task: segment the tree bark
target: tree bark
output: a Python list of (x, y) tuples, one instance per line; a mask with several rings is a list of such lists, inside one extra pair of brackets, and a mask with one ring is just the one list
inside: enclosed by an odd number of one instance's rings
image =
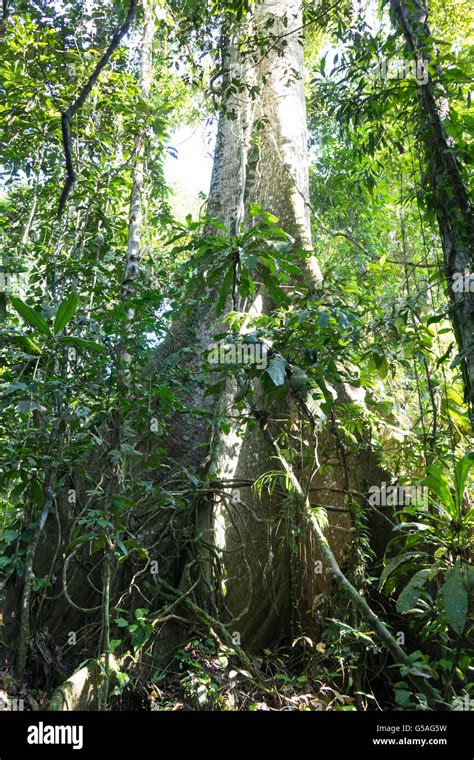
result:
[[(140, 269), (141, 243), (143, 215), (143, 207), (144, 161), (146, 134), (146, 122), (139, 129), (135, 138), (133, 154), (134, 166), (132, 174), (132, 187), (130, 203), (129, 227), (125, 268), (122, 290), (122, 296), (125, 301), (132, 296), (135, 290), (135, 283), (139, 276)], [(152, 44), (154, 33), (154, 20), (152, 7), (148, 0), (143, 0), (144, 23), (141, 44), (139, 84), (141, 97), (144, 102), (148, 102), (151, 85), (152, 63)], [(133, 310), (129, 314), (129, 320), (133, 319)]]
[[(185, 429), (177, 420), (168, 443), (172, 457), (187, 465), (198, 466), (223, 487), (218, 498), (201, 502), (197, 528), (220, 555), (219, 576), (209, 580), (221, 586), (219, 613), (230, 630), (238, 634), (243, 645), (252, 651), (275, 645), (304, 631), (317, 635), (316, 608), (318, 597), (330, 588), (331, 578), (305, 514), (297, 505), (289, 509), (284, 495), (255, 494), (251, 487), (261, 475), (275, 469), (275, 452), (260, 428), (242, 419), (235, 401), (239, 383), (233, 379), (215, 408), (199, 388), (188, 401), (195, 406), (226, 415), (231, 424), (227, 434), (215, 429), (213, 437), (203, 418), (189, 421)], [(240, 224), (250, 225), (249, 205), (256, 202), (279, 219), (279, 225), (293, 237), (295, 249), (311, 250), (307, 140), (302, 49), (299, 31), (303, 25), (300, 1), (266, 0), (255, 5), (242, 26), (225, 39), (223, 90), (228, 92), (220, 118), (207, 213), (223, 222), (231, 233), (239, 232)], [(313, 481), (321, 503), (332, 504), (342, 511), (329, 514), (327, 536), (340, 562), (350, 546), (351, 526), (348, 512), (344, 513), (343, 491), (348, 488), (363, 491), (383, 477), (369, 449), (365, 457), (341, 457), (337, 439), (329, 430), (315, 437), (299, 417), (290, 398), (263, 409), (275, 437), (297, 425), (313, 451), (318, 445), (325, 466)], [(210, 294), (209, 302), (200, 305), (190, 319), (178, 322), (173, 331), (173, 351), (194, 342), (195, 354), (189, 361), (190, 371), (200, 372), (202, 359), (215, 334), (223, 330), (211, 307), (216, 294)], [(294, 291), (307, 293), (322, 286), (322, 275), (313, 256), (306, 258), (301, 277), (293, 285)], [(251, 301), (237, 303), (237, 308), (255, 315), (271, 313), (273, 305), (262, 287)], [(268, 35), (268, 21), (274, 38), (265, 51), (250, 52), (242, 40), (257, 34)], [(323, 560), (325, 572), (319, 575), (313, 571), (317, 560)], [(340, 400), (348, 401), (347, 390), (340, 388)], [(315, 467), (312, 460), (304, 477)], [(233, 91), (231, 84), (242, 84)]]
[[(444, 259), (444, 267), (450, 306), (450, 315), (461, 359), (460, 363), (463, 379), (465, 400), (468, 405), (471, 423), (474, 429), (474, 294), (466, 284), (472, 282), (474, 266), (474, 221), (472, 208), (455, 153), (455, 147), (447, 135), (443, 123), (448, 105), (439, 85), (434, 83), (430, 72), (427, 72), (427, 82), (419, 85), (419, 107), (429, 181), (434, 200)], [(391, 0), (391, 6), (407, 45), (416, 61), (428, 59), (432, 63), (437, 61), (437, 52), (427, 21), (427, 11), (420, 0), (411, 0), (410, 5), (401, 0)], [(438, 78), (442, 79), (441, 67), (437, 65)]]

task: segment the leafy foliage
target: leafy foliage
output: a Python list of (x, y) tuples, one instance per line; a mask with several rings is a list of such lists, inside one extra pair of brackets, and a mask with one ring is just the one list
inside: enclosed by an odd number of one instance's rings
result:
[[(67, 527), (63, 557), (55, 545), (33, 572), (32, 595), (35, 612), (57, 593), (74, 610), (89, 613), (72, 594), (72, 567), (92, 562), (89, 588), (103, 614), (101, 641), (108, 641), (107, 652), (137, 663), (151, 655), (164, 618), (187, 624), (185, 601), (160, 586), (161, 576), (175, 574), (186, 558), (191, 590), (206, 578), (211, 550), (195, 520), (197, 506), (214, 494), (227, 498), (203, 452), (196, 467), (180, 465), (172, 445), (175, 420), (201, 420), (213, 436), (231, 431), (236, 418), (264, 431), (283, 403), (289, 403), (298, 421), (277, 439), (290, 467), (313, 473), (320, 442), (334, 433), (343, 460), (372, 451), (395, 483), (418, 483), (430, 492), (426, 506), (408, 505), (384, 513), (393, 536), (377, 557), (371, 546), (371, 512), (366, 495), (347, 490), (332, 504), (311, 503), (316, 522), (326, 528), (330, 509), (349, 512), (354, 529), (354, 550), (348, 560), (348, 573), (363, 596), (375, 600), (389, 628), (402, 627), (415, 641), (409, 664), (389, 671), (374, 635), (336, 596), (341, 619), (316, 611), (320, 641), (302, 636), (278, 651), (265, 651), (257, 663), (262, 681), (242, 666), (237, 645), (206, 638), (211, 620), (178, 651), (174, 673), (156, 671), (146, 687), (152, 704), (170, 710), (176, 703), (198, 709), (372, 709), (378, 700), (401, 709), (427, 707), (422, 694), (412, 692), (411, 675), (433, 680), (445, 707), (461, 694), (471, 694), (473, 577), (472, 564), (472, 470), (474, 454), (469, 452), (469, 427), (435, 221), (435, 202), (421, 158), (422, 130), (417, 108), (417, 82), (405, 78), (379, 79), (374, 70), (377, 61), (408, 55), (399, 34), (389, 29), (387, 14), (374, 30), (350, 2), (306, 12), (311, 214), (315, 252), (325, 275), (325, 287), (315, 291), (298, 285), (309, 252), (300, 250), (277, 217), (259, 203), (252, 204), (240, 229), (232, 231), (202, 209), (176, 220), (164, 168), (176, 127), (215, 118), (216, 100), (245, 87), (240, 81), (224, 83), (219, 33), (233, 32), (251, 10), (251, 2), (172, 2), (157, 6), (150, 97), (144, 100), (140, 87), (139, 35), (143, 18), (103, 71), (75, 120), (74, 154), (77, 177), (64, 215), (56, 214), (65, 170), (60, 119), (105, 51), (125, 5), (94, 4), (66, 3), (61, 14), (49, 3), (37, 0), (26, 9), (15, 1), (0, 43), (2, 188), (0, 197), (1, 271), (26, 274), (25, 284), (14, 293), (1, 293), (0, 570), (3, 584), (27, 574), (28, 550), (45, 521)], [(469, 54), (457, 13), (462, 0), (433, 4), (433, 18), (445, 69), (442, 82), (433, 63), (429, 70), (450, 105), (445, 125), (467, 186), (471, 177)], [(144, 139), (143, 223), (138, 285), (127, 302), (122, 292), (137, 144)], [(237, 348), (252, 345), (265, 351), (266, 363), (210, 363), (193, 340), (183, 341), (176, 324), (192, 332), (206, 309), (215, 315), (213, 339)], [(288, 545), (294, 550), (298, 505), (289, 474), (272, 468), (251, 484), (257, 498), (281, 498), (279, 524), (295, 526)], [(239, 41), (252, 60), (283, 42), (270, 19), (266, 34)], [(132, 684), (124, 669), (109, 696), (120, 700)], [(256, 317), (247, 306), (262, 291), (272, 307)], [(231, 411), (212, 401), (236, 384)], [(110, 577), (128, 582), (105, 603)], [(48, 488), (55, 494), (48, 515), (44, 513)], [(378, 673), (388, 672), (389, 697)], [(160, 568), (154, 575), (143, 571), (154, 563)], [(71, 655), (69, 670), (81, 663)], [(351, 394), (339, 399), (342, 384)]]

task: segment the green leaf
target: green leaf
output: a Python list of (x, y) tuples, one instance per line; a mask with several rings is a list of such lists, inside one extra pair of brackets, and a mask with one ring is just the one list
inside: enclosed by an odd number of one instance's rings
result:
[(420, 484), (428, 486), (429, 490), (436, 494), (440, 499), (443, 505), (451, 515), (454, 515), (455, 508), (454, 501), (452, 496), (449, 482), (445, 474), (437, 467), (432, 464), (427, 467), (427, 477)]
[(106, 347), (98, 343), (73, 336), (69, 336), (67, 337), (62, 337), (58, 338), (58, 342), (66, 346), (76, 347), (80, 349), (88, 350), (94, 352), (106, 352)]
[(310, 383), (309, 379), (305, 371), (300, 368), (295, 366), (291, 366), (291, 372), (289, 382), (290, 386), (295, 390), (300, 391), (309, 387)]
[(427, 326), (437, 323), (446, 318), (448, 312), (444, 311), (443, 312), (433, 315), (429, 317), (426, 323)]
[(39, 355), (42, 353), (40, 347), (35, 343), (29, 337), (25, 336), (18, 336), (20, 344), (24, 349), (26, 353), (30, 353), (35, 355)]
[(272, 214), (266, 211), (263, 211), (262, 214), (263, 219), (267, 222), (271, 224), (276, 224), (279, 220), (279, 218)]
[(259, 273), (268, 293), (275, 305), (284, 305), (289, 303), (289, 297), (280, 286), (278, 281), (271, 273), (268, 265), (265, 264), (259, 268)]
[(222, 282), (219, 297), (215, 309), (215, 314), (218, 315), (223, 311), (228, 297), (230, 296), (235, 271), (234, 264), (228, 270)]
[(279, 355), (274, 357), (270, 360), (269, 364), (265, 371), (269, 374), (275, 386), (280, 386), (284, 384), (286, 377), (286, 359), (282, 356)]
[(451, 363), (450, 365), (449, 365), (451, 369), (453, 369), (457, 366), (463, 361), (465, 354), (462, 352), (457, 354), (457, 355)]
[(35, 401), (30, 398), (28, 399), (22, 399), (17, 403), (16, 408), (18, 412), (23, 413), (29, 414), (34, 410), (40, 410), (41, 408), (39, 404)]
[(128, 551), (122, 540), (117, 536), (116, 537), (116, 541), (117, 545), (121, 551), (124, 556), (128, 556)]
[(458, 509), (459, 509), (462, 503), (463, 495), (466, 481), (470, 468), (474, 466), (474, 452), (470, 452), (457, 462), (455, 470), (456, 501)]
[(39, 482), (36, 479), (32, 481), (32, 492), (35, 502), (37, 506), (42, 507), (44, 503), (44, 494), (43, 489)]
[(71, 548), (76, 546), (82, 543), (90, 542), (99, 537), (99, 534), (95, 531), (91, 531), (91, 532), (84, 534), (78, 538), (71, 542)]
[(1, 394), (2, 398), (4, 398), (13, 393), (19, 390), (26, 391), (30, 390), (27, 384), (19, 382), (20, 383), (11, 383), (6, 386), (3, 390)]
[(398, 706), (404, 707), (410, 702), (411, 696), (411, 692), (406, 690), (395, 690), (395, 701)]
[(77, 310), (78, 300), (76, 293), (71, 293), (67, 298), (63, 300), (59, 307), (55, 318), (53, 330), (54, 330), (54, 335), (58, 335), (72, 318)]
[(328, 312), (324, 311), (320, 311), (317, 318), (316, 322), (322, 329), (326, 328), (328, 324), (331, 317), (331, 316)]
[(468, 594), (460, 564), (446, 571), (445, 582), (442, 588), (442, 593), (446, 617), (451, 628), (460, 636), (463, 632), (465, 627), (469, 601)]
[(383, 381), (386, 377), (388, 372), (388, 364), (387, 360), (384, 356), (377, 369), (378, 375)]
[(41, 350), (39, 346), (35, 343), (28, 337), (23, 335), (17, 335), (16, 334), (5, 336), (4, 340), (15, 344), (21, 348), (24, 353), (32, 355), (41, 355)]
[(397, 601), (396, 608), (399, 613), (405, 613), (413, 609), (416, 605), (420, 596), (421, 590), (426, 582), (431, 571), (431, 568), (426, 568), (415, 573), (409, 582), (405, 587), (399, 596)]
[(391, 559), (384, 569), (380, 577), (379, 584), (379, 589), (381, 590), (385, 584), (388, 578), (396, 568), (410, 560), (414, 560), (415, 558), (419, 558), (423, 556), (427, 556), (425, 552), (405, 552)]
[(47, 323), (44, 318), (20, 299), (12, 295), (11, 300), (12, 305), (15, 309), (26, 322), (43, 334), (47, 336), (51, 336), (51, 333)]
[(6, 543), (10, 543), (15, 540), (16, 540), (20, 532), (13, 530), (8, 529), (3, 531), (3, 539)]

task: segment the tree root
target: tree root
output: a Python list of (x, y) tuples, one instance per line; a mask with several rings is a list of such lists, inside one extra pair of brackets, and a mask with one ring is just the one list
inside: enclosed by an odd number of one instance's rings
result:
[[(48, 711), (92, 711), (100, 709), (104, 689), (105, 671), (105, 654), (98, 659), (92, 659), (88, 661), (71, 675), (69, 679), (55, 689), (48, 704)], [(120, 669), (120, 661), (109, 653), (109, 672), (110, 686), (115, 681), (116, 674)]]

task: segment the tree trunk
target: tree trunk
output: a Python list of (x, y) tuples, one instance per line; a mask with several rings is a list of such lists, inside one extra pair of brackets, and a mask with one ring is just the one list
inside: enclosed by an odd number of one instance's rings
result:
[[(184, 430), (177, 419), (169, 443), (171, 456), (187, 465), (201, 466), (222, 488), (217, 499), (200, 503), (198, 528), (220, 554), (218, 577), (210, 579), (211, 585), (219, 582), (221, 594), (217, 612), (246, 648), (256, 650), (275, 645), (304, 631), (317, 635), (317, 606), (319, 597), (331, 587), (330, 569), (321, 556), (308, 521), (298, 505), (291, 505), (284, 495), (255, 494), (251, 487), (263, 474), (278, 468), (273, 448), (260, 426), (243, 421), (235, 403), (238, 381), (229, 381), (225, 392), (213, 412), (226, 415), (231, 424), (229, 433), (214, 431), (209, 452), (205, 446), (211, 434), (203, 419), (189, 420)], [(254, 12), (236, 32), (225, 39), (223, 89), (226, 94), (220, 120), (207, 214), (222, 221), (231, 233), (238, 233), (240, 224), (250, 225), (249, 205), (256, 202), (279, 219), (279, 225), (294, 238), (294, 249), (311, 250), (307, 141), (302, 48), (299, 31), (302, 27), (301, 2), (265, 1), (254, 5)], [(342, 494), (349, 488), (361, 491), (384, 478), (370, 451), (363, 457), (342, 456), (337, 437), (328, 431), (315, 436), (289, 399), (263, 408), (274, 438), (292, 427), (305, 437), (308, 453), (319, 447), (322, 468), (312, 482), (317, 490), (319, 503), (332, 504), (335, 511), (329, 513), (327, 535), (338, 559), (342, 562), (350, 547), (351, 525)], [(173, 351), (194, 342), (195, 354), (189, 361), (190, 371), (200, 372), (202, 357), (223, 325), (215, 317), (212, 304), (216, 294), (212, 294), (191, 318), (177, 324), (173, 332)], [(301, 277), (293, 285), (295, 296), (302, 290), (306, 293), (322, 286), (322, 276), (315, 258), (308, 258)], [(265, 52), (242, 52), (241, 38), (250, 39), (259, 32), (267, 34), (269, 19), (274, 40)], [(250, 302), (240, 302), (235, 306), (256, 316), (273, 310), (270, 299), (262, 287)], [(210, 409), (210, 400), (197, 388), (189, 405)], [(316, 464), (309, 455), (304, 475), (307, 479)], [(348, 401), (347, 389), (339, 388), (340, 401)], [(314, 572), (317, 560), (323, 560), (323, 573)]]
[[(139, 276), (140, 254), (143, 211), (143, 203), (142, 198), (144, 178), (144, 159), (146, 135), (146, 124), (142, 124), (135, 138), (133, 155), (134, 167), (132, 174), (132, 188), (130, 204), (129, 227), (125, 268), (122, 291), (122, 295), (125, 301), (135, 292), (135, 282)], [(144, 24), (141, 46), (139, 84), (141, 97), (146, 104), (148, 100), (151, 86), (152, 62), (152, 44), (154, 33), (154, 21), (152, 8), (148, 0), (143, 0)], [(133, 311), (129, 315), (129, 319), (133, 319)]]
[[(169, 472), (187, 469), (218, 486), (217, 498), (200, 497), (196, 515), (175, 516), (160, 508), (153, 523), (136, 534), (149, 546), (154, 546), (170, 519), (185, 521), (186, 535), (203, 535), (192, 561), (173, 545), (160, 565), (160, 576), (183, 593), (196, 586), (192, 596), (228, 629), (246, 649), (257, 650), (289, 640), (303, 632), (317, 637), (321, 620), (317, 609), (322, 595), (330, 591), (334, 573), (305, 504), (278, 491), (257, 495), (252, 486), (265, 472), (284, 470), (273, 445), (284, 431), (304, 441), (304, 462), (297, 474), (299, 482), (314, 489), (312, 503), (330, 505), (324, 538), (341, 566), (349, 556), (352, 525), (344, 497), (349, 491), (367, 492), (369, 486), (387, 479), (378, 467), (369, 445), (362, 456), (347, 453), (334, 430), (314, 431), (289, 395), (283, 401), (268, 403), (256, 382), (253, 387), (259, 408), (247, 408), (245, 420), (235, 399), (239, 387), (237, 378), (230, 381), (219, 401), (205, 393), (205, 385), (197, 382), (185, 402), (188, 411), (204, 410), (206, 414), (175, 415), (166, 441), (169, 466), (156, 474), (156, 481), (165, 485)], [(302, 48), (298, 33), (302, 26), (300, 0), (256, 2), (240, 26), (227, 34), (223, 44), (223, 99), (207, 213), (223, 222), (231, 234), (253, 223), (247, 209), (255, 202), (279, 218), (279, 224), (294, 240), (293, 250), (311, 250), (307, 143)], [(170, 356), (186, 348), (179, 361), (192, 375), (202, 375), (204, 356), (223, 324), (214, 311), (216, 292), (211, 292), (173, 325), (171, 338), (165, 342), (145, 373), (151, 382), (158, 362), (162, 373)], [(66, 605), (60, 580), (42, 609), (39, 625), (47, 623), (62, 646), (69, 631), (76, 631), (99, 620), (101, 598), (90, 586), (81, 562), (68, 575), (70, 602)], [(134, 287), (140, 254), (142, 169), (138, 160), (133, 182), (125, 284)], [(311, 256), (291, 286), (295, 299), (322, 287), (321, 271)], [(235, 306), (256, 315), (271, 313), (273, 306), (267, 293), (261, 287), (250, 301)], [(162, 629), (154, 650), (158, 660), (167, 653), (178, 639), (172, 622)], [(244, 48), (259, 32), (266, 38), (270, 27), (275, 38), (266, 51), (245, 52)], [(111, 608), (128, 584), (123, 569), (112, 576)], [(64, 512), (60, 536), (63, 546), (68, 545), (72, 519)], [(85, 483), (77, 485), (78, 503), (87, 504)], [(339, 387), (338, 402), (350, 400), (350, 388)], [(143, 606), (143, 598), (126, 599), (131, 608)], [(231, 426), (223, 433), (218, 423), (224, 414)], [(266, 417), (267, 429), (254, 419), (257, 413)], [(377, 533), (381, 524), (372, 520), (371, 528)], [(143, 157), (141, 142), (137, 144), (137, 156)], [(160, 558), (166, 554), (167, 546), (160, 545)], [(92, 576), (96, 586), (102, 581), (99, 574)], [(90, 463), (94, 472), (101, 464)], [(102, 655), (91, 647), (93, 657)], [(157, 582), (157, 598), (162, 602)]]
[[(474, 220), (471, 206), (452, 142), (447, 137), (443, 122), (447, 115), (448, 104), (439, 87), (433, 83), (431, 74), (427, 72), (427, 82), (419, 85), (419, 103), (422, 131), (425, 145), (427, 170), (435, 207), (444, 257), (444, 266), (450, 304), (450, 315), (459, 351), (465, 394), (465, 400), (468, 405), (471, 423), (474, 429), (474, 294), (472, 290), (474, 263)], [(409, 5), (402, 0), (391, 0), (391, 6), (409, 49), (417, 62), (421, 60), (437, 61), (437, 53), (433, 39), (426, 21), (427, 13), (420, 0), (411, 0)], [(438, 75), (443, 74), (438, 65)]]

